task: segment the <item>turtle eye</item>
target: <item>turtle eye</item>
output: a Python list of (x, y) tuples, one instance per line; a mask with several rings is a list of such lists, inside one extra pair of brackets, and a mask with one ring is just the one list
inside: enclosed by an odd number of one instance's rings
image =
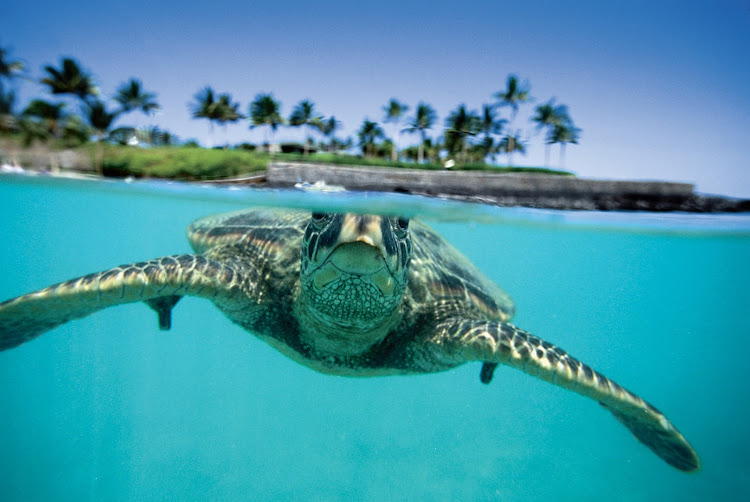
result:
[(323, 224), (326, 221), (327, 217), (327, 213), (313, 212), (312, 215), (312, 222), (317, 225)]
[(402, 237), (405, 235), (408, 228), (409, 222), (409, 218), (399, 217), (396, 220), (396, 227), (395, 229), (398, 235)]

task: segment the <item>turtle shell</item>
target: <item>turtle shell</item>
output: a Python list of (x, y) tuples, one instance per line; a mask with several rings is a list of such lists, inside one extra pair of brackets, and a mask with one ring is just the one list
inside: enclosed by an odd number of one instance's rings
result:
[[(408, 293), (421, 311), (444, 307), (454, 311), (458, 310), (468, 317), (490, 320), (509, 320), (516, 310), (509, 295), (484, 275), (459, 251), (429, 226), (418, 220), (412, 220), (409, 226), (413, 248), (409, 269)], [(195, 221), (188, 227), (188, 239), (196, 252), (203, 253), (215, 247), (230, 245), (235, 249), (253, 253), (259, 253), (272, 262), (287, 256), (286, 264), (293, 255), (299, 259), (305, 229), (310, 221), (310, 213), (306, 211), (279, 209), (257, 208), (207, 217)]]

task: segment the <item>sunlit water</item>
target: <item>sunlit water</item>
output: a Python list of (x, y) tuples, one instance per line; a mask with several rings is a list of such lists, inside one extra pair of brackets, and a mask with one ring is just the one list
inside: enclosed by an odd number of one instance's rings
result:
[(700, 454), (704, 469), (690, 476), (675, 470), (644, 448), (598, 404), (508, 368), (499, 368), (490, 386), (479, 383), (479, 363), (444, 373), (421, 376), (360, 379), (320, 375), (293, 362), (231, 323), (207, 301), (188, 297), (175, 308), (172, 331), (159, 332), (155, 314), (143, 304), (120, 306), (63, 326), (23, 346), (0, 354), (0, 499), (5, 501), (160, 500), (747, 500), (750, 496), (750, 394), (747, 377), (750, 324), (750, 218), (739, 216), (656, 216), (512, 210), (390, 195), (312, 195), (299, 192), (232, 190), (179, 185), (104, 183), (0, 177), (1, 236), (0, 300), (116, 265), (190, 250), (183, 231), (194, 218), (253, 205), (269, 205), (398, 212), (422, 216), (514, 297), (518, 311), (514, 323), (554, 343), (651, 401), (677, 425)]

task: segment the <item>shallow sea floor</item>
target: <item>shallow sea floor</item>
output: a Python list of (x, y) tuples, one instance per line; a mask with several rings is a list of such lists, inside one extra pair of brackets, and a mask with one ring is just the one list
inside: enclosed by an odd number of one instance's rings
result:
[(154, 313), (143, 304), (125, 305), (67, 324), (25, 345), (0, 354), (0, 495), (3, 501), (68, 500), (623, 500), (744, 500), (750, 498), (750, 391), (746, 382), (750, 270), (750, 221), (747, 217), (645, 216), (511, 210), (397, 196), (351, 195), (329, 197), (291, 192), (262, 192), (154, 184), (94, 183), (4, 177), (0, 179), (1, 235), (0, 300), (111, 266), (189, 250), (184, 229), (194, 218), (257, 204), (399, 212), (421, 215), (513, 296), (517, 306), (516, 324), (556, 344), (648, 400), (667, 415), (699, 452), (704, 469), (688, 476), (662, 462), (596, 403), (508, 368), (499, 367), (491, 386), (479, 383), (479, 363), (435, 375), (362, 379), (324, 376), (292, 362), (229, 321), (207, 301), (188, 297), (175, 308), (171, 332), (159, 332)]

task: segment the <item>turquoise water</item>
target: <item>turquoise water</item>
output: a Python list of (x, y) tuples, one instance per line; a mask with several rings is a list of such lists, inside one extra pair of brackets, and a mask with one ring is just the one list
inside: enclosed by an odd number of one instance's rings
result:
[(747, 500), (750, 496), (750, 393), (746, 379), (748, 336), (750, 332), (750, 217), (649, 216), (512, 210), (390, 195), (327, 196), (290, 192), (261, 192), (160, 184), (105, 183), (1, 177), (0, 301), (68, 278), (126, 263), (190, 250), (183, 231), (194, 218), (253, 205), (268, 205), (401, 212), (425, 218), (516, 299), (516, 324), (562, 347), (655, 404), (674, 422), (701, 455), (703, 470), (687, 476), (658, 459), (597, 404), (502, 366), (489, 387), (479, 383), (479, 363), (435, 375), (357, 379), (320, 375), (293, 362), (231, 323), (207, 301), (187, 297), (175, 308), (172, 331), (159, 332), (154, 313), (142, 304), (120, 306), (63, 326), (34, 341), (0, 355), (0, 497), (3, 501), (160, 500)]

